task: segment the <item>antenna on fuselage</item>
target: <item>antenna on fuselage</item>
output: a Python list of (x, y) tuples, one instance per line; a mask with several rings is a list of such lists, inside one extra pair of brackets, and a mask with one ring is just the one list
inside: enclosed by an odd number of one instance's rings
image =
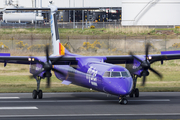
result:
[(53, 0), (49, 0), (49, 3), (52, 4), (53, 4)]

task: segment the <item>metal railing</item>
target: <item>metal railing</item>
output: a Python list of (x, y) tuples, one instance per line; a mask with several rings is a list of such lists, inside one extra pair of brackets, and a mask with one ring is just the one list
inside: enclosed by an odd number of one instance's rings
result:
[[(121, 26), (121, 22), (115, 21), (111, 21), (113, 22), (74, 22), (76, 23), (70, 22), (58, 22), (58, 28), (70, 28), (68, 29), (75, 28), (90, 28), (91, 25), (92, 27), (92, 25), (96, 27), (94, 28), (102, 28), (117, 27)], [(0, 22), (0, 28), (49, 28), (50, 26), (48, 22), (42, 23), (44, 24), (40, 23), (42, 24), (38, 23), (34, 24), (28, 23), (10, 23)]]

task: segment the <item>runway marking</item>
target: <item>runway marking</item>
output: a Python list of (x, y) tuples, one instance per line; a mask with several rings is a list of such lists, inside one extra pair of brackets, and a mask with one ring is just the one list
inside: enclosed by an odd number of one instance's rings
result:
[(29, 109), (27, 110), (32, 109), (39, 109), (36, 107), (0, 107), (0, 110), (22, 110)]
[[(65, 95), (74, 94), (102, 94), (106, 95), (106, 93), (100, 92), (56, 92), (54, 93), (42, 93), (45, 95), (54, 95), (61, 94)], [(0, 95), (29, 95), (30, 94), (31, 96), (32, 93), (0, 93)]]
[(0, 99), (21, 99), (18, 97), (0, 97)]
[(167, 102), (171, 100), (169, 99), (157, 99), (147, 100), (143, 99), (145, 100), (127, 100), (130, 101), (142, 101), (147, 102), (145, 101), (152, 102)]
[[(109, 102), (113, 101), (111, 102), (115, 101), (119, 101), (117, 100), (39, 100), (35, 101), (37, 100), (31, 100), (33, 101), (27, 100), (29, 101), (0, 101), (0, 103), (54, 103), (52, 102), (57, 103), (55, 102), (60, 103), (68, 103), (73, 102), (71, 103), (84, 102)], [(149, 99), (151, 100), (147, 100), (143, 99), (145, 100), (127, 100), (129, 101), (140, 102), (138, 101), (143, 102), (143, 101), (146, 102), (168, 102), (171, 100), (167, 99), (151, 99), (153, 100)]]
[(180, 113), (144, 113), (140, 114), (60, 114), (44, 115), (0, 115), (1, 119), (3, 117), (11, 118), (12, 117), (81, 117), (96, 116), (94, 117), (99, 116), (172, 116), (176, 115), (180, 116)]

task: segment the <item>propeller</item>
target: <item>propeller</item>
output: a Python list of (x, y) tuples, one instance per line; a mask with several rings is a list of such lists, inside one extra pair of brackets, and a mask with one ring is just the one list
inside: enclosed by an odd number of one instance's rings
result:
[(48, 44), (45, 48), (46, 58), (46, 62), (38, 61), (36, 61), (42, 65), (42, 69), (38, 71), (30, 77), (33, 78), (37, 77), (40, 73), (45, 72), (45, 76), (47, 79), (46, 83), (46, 87), (49, 88), (50, 86), (50, 81), (51, 73), (51, 69), (53, 71), (64, 75), (64, 73), (52, 67), (52, 65), (53, 65), (63, 57), (63, 56), (58, 57), (52, 62), (50, 61), (49, 54), (49, 48)]
[(136, 56), (131, 52), (129, 54), (135, 59), (140, 62), (140, 66), (138, 68), (131, 70), (131, 73), (138, 72), (136, 71), (143, 70), (142, 73), (143, 78), (142, 81), (142, 86), (144, 86), (146, 81), (146, 77), (148, 74), (148, 70), (152, 71), (154, 73), (160, 78), (162, 79), (162, 75), (157, 71), (152, 68), (151, 69), (151, 65), (154, 61), (155, 63), (155, 60), (150, 62), (149, 63), (148, 57), (149, 49), (151, 45), (149, 44), (151, 43), (147, 43), (145, 47), (145, 60), (143, 61)]

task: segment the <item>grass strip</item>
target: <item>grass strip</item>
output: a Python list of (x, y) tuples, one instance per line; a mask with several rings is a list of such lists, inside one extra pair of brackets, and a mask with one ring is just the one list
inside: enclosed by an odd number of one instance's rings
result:
[[(172, 35), (179, 35), (180, 33), (180, 29), (176, 28), (157, 28), (139, 27), (119, 27), (117, 28), (111, 27), (109, 28), (105, 28), (85, 29), (83, 30), (78, 28), (76, 29), (71, 29), (59, 28), (59, 31), (61, 38), (67, 38), (67, 35), (71, 37), (72, 36), (80, 37), (81, 36), (115, 36), (132, 36), (153, 35), (157, 36)], [(10, 36), (12, 37), (17, 35), (22, 36), (24, 33), (26, 38), (27, 36), (27, 34), (35, 36), (36, 35), (43, 37), (44, 35), (45, 36), (49, 37), (51, 32), (50, 28), (12, 28), (1, 28), (0, 31), (1, 38), (7, 37)], [(166, 32), (161, 32), (161, 31), (165, 31)], [(43, 36), (41, 36), (42, 34)]]

